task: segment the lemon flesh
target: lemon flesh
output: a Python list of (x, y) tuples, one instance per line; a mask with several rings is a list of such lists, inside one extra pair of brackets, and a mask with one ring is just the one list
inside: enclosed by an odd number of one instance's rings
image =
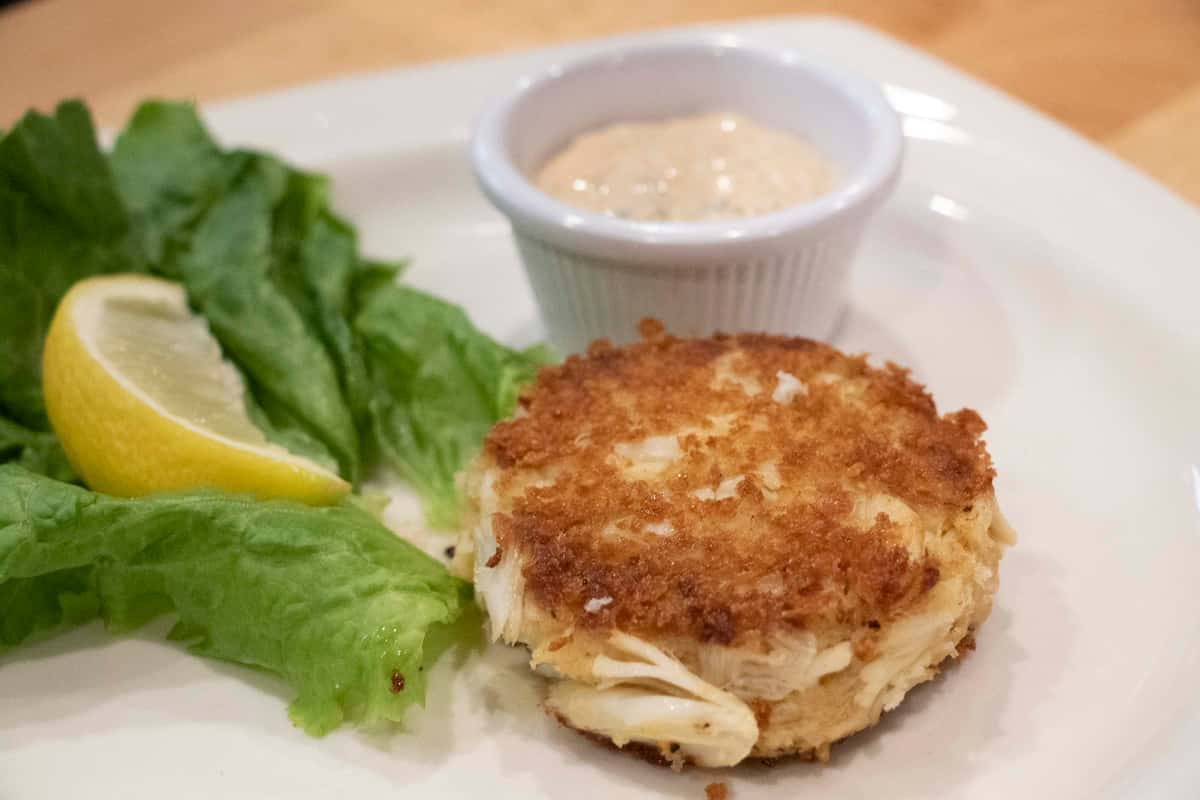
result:
[(91, 489), (119, 496), (137, 496), (160, 491), (210, 487), (260, 496), (289, 498), (312, 504), (329, 504), (350, 490), (349, 484), (324, 467), (268, 441), (245, 413), (245, 386), (239, 372), (224, 358), (204, 319), (189, 310), (183, 288), (175, 283), (142, 276), (105, 276), (79, 282), (63, 298), (52, 321), (43, 353), (43, 387), (47, 413), (73, 467)]

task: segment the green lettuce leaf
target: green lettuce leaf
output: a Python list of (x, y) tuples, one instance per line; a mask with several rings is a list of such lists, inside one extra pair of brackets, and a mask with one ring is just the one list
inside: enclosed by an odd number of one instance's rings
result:
[(356, 481), (360, 471), (358, 426), (366, 424), (368, 379), (350, 324), (352, 288), (364, 272), (376, 280), (392, 279), (400, 266), (386, 263), (363, 264), (358, 255), (354, 229), (331, 213), (329, 183), (326, 177), (296, 170), (266, 154), (219, 148), (190, 104), (155, 101), (142, 104), (119, 139), (112, 155), (113, 169), (143, 245), (158, 274), (184, 281), (192, 303), (205, 315), (226, 352), (246, 376), (252, 395), (252, 418), (272, 440), (323, 464), (331, 462), (348, 480)]
[(490, 426), (513, 411), (520, 388), (532, 379), (539, 367), (550, 361), (550, 352), (540, 347), (520, 352), (499, 344), (476, 329), (461, 308), (413, 289), (387, 284), (374, 286), (366, 292), (353, 325), (360, 336), (372, 384), (370, 436), (385, 460), (418, 490), (424, 502), (428, 521), (436, 527), (453, 527), (459, 520), (459, 498), (454, 475), (476, 454)]
[[(231, 190), (236, 180), (255, 166), (256, 154), (240, 151), (223, 151), (207, 132), (194, 108), (188, 103), (149, 101), (141, 104), (118, 138), (110, 158), (117, 183), (143, 247), (158, 274), (176, 280), (184, 279), (182, 259), (189, 253), (199, 221)], [(338, 460), (319, 435), (288, 407), (287, 398), (277, 399), (244, 364), (238, 363), (249, 391), (247, 399), (248, 412), (255, 425), (264, 431), (268, 439), (335, 471), (340, 471)], [(286, 168), (264, 157), (263, 164), (276, 175), (273, 182), (279, 186)], [(192, 279), (204, 281), (206, 268), (193, 265)], [(265, 209), (257, 221), (261, 234), (269, 223)]]
[(157, 272), (165, 277), (179, 279), (177, 260), (181, 251), (186, 250), (190, 233), (202, 214), (226, 192), (236, 176), (244, 170), (251, 156), (243, 153), (225, 154), (210, 136), (190, 104), (150, 101), (141, 104), (117, 139), (110, 160), (120, 195), (131, 217), (143, 250)]
[(114, 499), (5, 465), (0, 470), (0, 647), (11, 647), (40, 632), (99, 613), (110, 630), (128, 631), (167, 611), (179, 617), (171, 638), (188, 642), (197, 653), (277, 672), (296, 692), (289, 711), (294, 722), (313, 735), (325, 734), (344, 720), (364, 724), (400, 720), (407, 706), (424, 698), (426, 664), (446, 642), (446, 629), (462, 612), (469, 596), (466, 585), (448, 575), (443, 566), (391, 533), (366, 512), (350, 504), (322, 509), (207, 492), (157, 496), (132, 500)]
[(364, 361), (350, 323), (356, 285), (361, 281), (393, 282), (401, 268), (400, 264), (377, 262), (367, 266), (359, 259), (356, 233), (352, 227), (329, 211), (329, 182), (324, 176), (292, 171), (282, 202), (275, 211), (273, 277), (322, 342), (337, 366), (343, 394), (356, 424), (360, 429), (368, 423), (369, 382)]
[(146, 265), (131, 228), (106, 159), (98, 148), (88, 111), (78, 102), (62, 103), (52, 117), (30, 111), (0, 141), (0, 413), (29, 428), (49, 431), (41, 394), (41, 350), (46, 331), (59, 300), (74, 282), (96, 274), (145, 271)]
[(0, 584), (0, 609), (4, 610), (0, 618), (0, 654), (16, 646), (66, 626), (79, 624), (94, 618), (98, 612), (98, 599), (95, 589), (92, 566), (85, 566), (49, 572), (35, 577), (11, 579)]
[(0, 463), (12, 461), (32, 472), (39, 473), (60, 481), (75, 482), (77, 477), (67, 461), (65, 453), (53, 433), (30, 430), (0, 416)]
[(192, 234), (187, 251), (179, 258), (179, 269), (190, 300), (206, 318), (225, 351), (244, 372), (268, 417), (282, 419), (271, 412), (274, 407), (322, 442), (336, 458), (342, 474), (352, 481), (357, 480), (359, 467), (358, 438), (333, 359), (292, 302), (270, 277), (272, 215), (287, 176), (281, 170), (262, 160), (249, 170), (203, 215)]

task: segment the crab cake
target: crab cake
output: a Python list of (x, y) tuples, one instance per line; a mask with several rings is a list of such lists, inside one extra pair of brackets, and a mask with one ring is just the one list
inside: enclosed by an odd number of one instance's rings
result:
[(554, 678), (546, 701), (549, 711), (570, 727), (673, 763), (726, 767), (747, 758), (795, 754), (825, 760), (831, 743), (873, 724), (914, 686), (935, 676), (941, 663), (973, 647), (972, 633), (989, 614), (1003, 548), (1014, 540), (996, 505), (982, 419), (970, 409), (939, 416), (931, 397), (895, 364), (880, 369), (812, 340), (761, 335), (682, 339), (665, 336), (657, 324), (643, 323), (643, 341), (621, 349), (597, 341), (585, 355), (542, 370), (511, 418), (495, 426), (465, 480), (470, 512), (454, 566), (473, 579), (493, 637), (531, 649), (531, 665)]

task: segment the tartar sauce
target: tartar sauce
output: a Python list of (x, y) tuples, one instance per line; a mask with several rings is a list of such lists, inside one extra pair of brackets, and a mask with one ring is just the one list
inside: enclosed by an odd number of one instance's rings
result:
[(541, 168), (535, 179), (539, 189), (576, 208), (633, 220), (650, 221), (694, 221), (762, 215), (816, 198), (832, 189), (836, 178), (833, 165), (804, 138), (760, 125), (739, 114), (722, 112), (650, 123), (620, 123), (579, 135)]

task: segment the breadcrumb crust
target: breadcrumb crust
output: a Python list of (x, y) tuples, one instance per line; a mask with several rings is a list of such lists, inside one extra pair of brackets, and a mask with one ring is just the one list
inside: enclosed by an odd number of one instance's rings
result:
[[(520, 551), (526, 591), (548, 613), (594, 631), (613, 629), (649, 636), (687, 636), (706, 643), (733, 644), (780, 629), (873, 626), (912, 607), (938, 582), (942, 570), (930, 554), (914, 559), (889, 514), (862, 515), (863, 498), (887, 497), (943, 516), (991, 493), (994, 471), (981, 438), (986, 425), (971, 409), (940, 416), (929, 394), (894, 363), (878, 368), (812, 340), (752, 334), (678, 340), (651, 323), (643, 328), (644, 341), (620, 349), (598, 341), (586, 353), (542, 370), (521, 398), (518, 414), (496, 426), (486, 439), (483, 459), (499, 468), (496, 493), (512, 500), (492, 521), (499, 549)], [(665, 436), (675, 436), (679, 454), (654, 475), (632, 475), (617, 446)], [(612, 598), (603, 607), (584, 610), (595, 598)], [(772, 392), (787, 376), (787, 393)]]

